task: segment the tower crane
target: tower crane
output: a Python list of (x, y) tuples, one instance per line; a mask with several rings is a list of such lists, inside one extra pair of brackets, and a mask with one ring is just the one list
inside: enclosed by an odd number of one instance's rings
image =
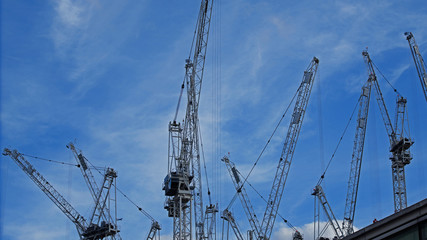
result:
[[(112, 180), (117, 177), (117, 173), (111, 168), (107, 168), (104, 178), (103, 184), (101, 185), (101, 189), (99, 189), (91, 170), (89, 161), (87, 159), (82, 153), (80, 149), (79, 152), (71, 141), (67, 146), (72, 152), (75, 158), (84, 178), (87, 185), (93, 198), (95, 205), (90, 218), (91, 222), (96, 221), (98, 224), (101, 219), (105, 222), (108, 222), (110, 226), (117, 226), (116, 218), (112, 218), (109, 208), (106, 203), (108, 198), (111, 187), (115, 185)], [(161, 237), (156, 235), (161, 229), (160, 225), (153, 217), (140, 207), (135, 204), (140, 212), (144, 214), (147, 218), (151, 220), (151, 224), (149, 232), (146, 239), (149, 240), (153, 240), (157, 236), (159, 240)], [(114, 236), (118, 239), (122, 239), (118, 233)], [(119, 190), (126, 198), (128, 197)], [(134, 202), (129, 199), (129, 201)]]
[(265, 211), (261, 226), (260, 239), (270, 239), (270, 238), (280, 203), (286, 181), (290, 168), (294, 152), (305, 113), (313, 85), (319, 62), (319, 61), (315, 56), (304, 73), (302, 81), (298, 91), (298, 93), (294, 109), (282, 151), (269, 197), (267, 203), (266, 211)]
[(359, 107), (355, 137), (347, 192), (344, 216), (342, 227), (340, 228), (331, 209), (319, 182), (315, 188), (312, 195), (315, 195), (319, 200), (329, 220), (329, 224), (333, 226), (335, 234), (338, 238), (342, 238), (353, 233), (353, 225), (361, 167), (369, 108), (370, 97), (372, 85), (374, 86), (377, 101), (389, 139), (392, 165), (393, 187), (395, 212), (399, 211), (406, 207), (406, 188), (404, 166), (410, 163), (412, 158), (409, 149), (413, 142), (408, 138), (404, 136), (404, 130), (406, 99), (399, 96), (397, 100), (395, 126), (392, 125), (378, 81), (375, 73), (374, 66), (367, 51), (363, 51), (362, 54), (368, 71), (369, 79), (363, 87), (361, 95), (359, 99)]
[[(242, 181), (239, 176), (238, 172), (234, 165), (226, 155), (222, 160), (226, 165), (235, 186), (238, 195), (241, 201), (251, 226), (250, 237), (251, 238), (253, 234), (256, 239), (262, 240), (266, 240), (270, 239), (272, 231), (277, 214), (286, 181), (289, 171), (299, 134), (311, 92), (318, 67), (319, 61), (315, 56), (305, 71), (300, 85), (297, 91), (297, 97), (292, 116), (280, 158), (270, 194), (268, 200), (266, 201), (267, 205), (263, 219), (262, 224), (259, 223), (248, 196), (244, 187), (246, 179)], [(294, 235), (294, 239), (298, 239), (302, 238), (301, 233), (297, 232)]]
[(14, 160), (15, 162), (29, 177), (54, 203), (75, 225), (81, 240), (98, 240), (103, 239), (107, 237), (112, 236), (119, 232), (116, 228), (105, 222), (101, 222), (101, 224), (97, 225), (89, 223), (86, 220), (50, 183), (23, 157), (23, 155), (16, 150), (10, 150), (6, 147), (3, 152), (3, 155), (8, 156)]
[(206, 212), (203, 211), (203, 197), (200, 158), (199, 127), (198, 111), (207, 47), (212, 11), (212, 0), (202, 0), (198, 17), (195, 35), (193, 40), (194, 46), (194, 52), (193, 59), (186, 58), (184, 83), (182, 85), (181, 95), (186, 83), (187, 89), (187, 100), (186, 113), (183, 126), (176, 120), (177, 115), (181, 98), (178, 102), (177, 112), (173, 121), (169, 123), (169, 142), (168, 165), (168, 173), (164, 180), (164, 188), (166, 199), (165, 208), (168, 212), (168, 216), (173, 218), (173, 239), (192, 239), (192, 205), (194, 203), (195, 236), (197, 240), (207, 238), (212, 239), (212, 228), (210, 223), (204, 223), (208, 220), (214, 220), (214, 217), (204, 217), (204, 213), (209, 214), (216, 214), (217, 210), (213, 204), (208, 205)]
[(393, 126), (389, 116), (381, 90), (377, 80), (372, 61), (369, 56), (368, 51), (363, 52), (364, 59), (368, 69), (368, 71), (373, 80), (373, 84), (375, 89), (376, 97), (384, 123), (390, 144), (390, 151), (392, 155), (390, 159), (392, 163), (392, 171), (393, 191), (395, 212), (400, 211), (407, 207), (406, 185), (405, 174), (405, 166), (409, 164), (412, 159), (410, 152), (410, 148), (414, 143), (410, 138), (405, 136), (404, 130), (405, 120), (405, 112), (407, 100), (400, 96), (397, 97), (396, 106), (395, 126)]
[(405, 35), (410, 47), (411, 51), (415, 64), (420, 81), (426, 101), (427, 101), (427, 74), (426, 69), (427, 67), (423, 59), (419, 50), (419, 48), (412, 33), (410, 32), (405, 32)]
[(333, 227), (337, 237), (341, 238), (345, 236), (353, 233), (353, 223), (355, 212), (360, 175), (363, 154), (369, 108), (370, 96), (372, 83), (376, 80), (376, 76), (370, 73), (366, 84), (362, 87), (362, 91), (359, 100), (359, 104), (356, 128), (353, 149), (352, 158), (350, 166), (350, 171), (347, 190), (344, 214), (344, 218), (342, 223), (342, 227), (339, 227), (338, 223), (327, 200), (323, 189), (320, 185), (321, 181), (316, 185), (312, 194), (318, 198), (329, 220), (329, 224)]
[(355, 136), (351, 164), (346, 197), (346, 201), (344, 214), (344, 218), (342, 223), (342, 227), (340, 227), (327, 200), (323, 189), (320, 184), (321, 180), (316, 186), (312, 194), (318, 198), (329, 220), (329, 224), (333, 227), (337, 237), (341, 238), (352, 233), (353, 233), (353, 223), (355, 211), (360, 175), (366, 130), (369, 108), (370, 96), (372, 83), (375, 76), (369, 75), (369, 79), (363, 87), (359, 100), (359, 104)]
[[(88, 160), (83, 155), (81, 151), (78, 153), (73, 143), (70, 143), (66, 146), (72, 151), (75, 158), (80, 167), (81, 172), (83, 176), (91, 194), (95, 204), (92, 213), (91, 217), (89, 218), (91, 225), (93, 224), (97, 225), (102, 221), (108, 223), (109, 226), (113, 226), (117, 231), (117, 224), (116, 219), (112, 217), (109, 208), (107, 205), (107, 200), (109, 200), (110, 190), (117, 175), (114, 169), (108, 168), (106, 170), (101, 188), (99, 188), (92, 173), (90, 169)], [(120, 234), (116, 236), (120, 239)]]

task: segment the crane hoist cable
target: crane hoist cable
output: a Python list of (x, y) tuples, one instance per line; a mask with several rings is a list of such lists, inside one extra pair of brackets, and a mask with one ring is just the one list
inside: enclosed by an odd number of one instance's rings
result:
[[(132, 200), (121, 190), (113, 183), (112, 185), (116, 187), (116, 190), (120, 193), (132, 204), (142, 213), (153, 222), (157, 222), (151, 215), (139, 206)], [(86, 158), (87, 162), (101, 175), (103, 175), (103, 173), (97, 168), (95, 168), (93, 164)]]
[(373, 65), (378, 71), (385, 80), (393, 90), (395, 92), (402, 97), (404, 96), (390, 83), (390, 82), (380, 70), (377, 66), (372, 60), (371, 58), (371, 61)]
[(276, 126), (268, 140), (265, 145), (255, 162), (252, 167), (247, 176), (245, 177), (243, 182), (242, 185), (243, 186), (253, 171), (255, 167), (259, 161), (265, 151), (271, 140), (275, 134), (280, 125), (287, 113), (294, 100), (297, 95), (298, 92), (301, 87), (301, 84), (296, 91), (292, 99), (288, 105), (284, 113)]
[[(247, 176), (242, 179), (244, 179), (242, 184), (242, 188), (243, 187), (249, 177), (257, 164), (265, 151), (271, 140), (275, 134), (277, 130), (287, 113), (298, 92), (301, 87), (301, 84), (296, 91), (293, 97), (282, 116), (272, 133), (255, 162), (249, 172)], [(237, 197), (238, 193), (237, 190), (232, 199), (228, 205), (227, 209), (231, 206)]]
[[(142, 213), (153, 222), (157, 222), (156, 220), (143, 209), (140, 207), (133, 201), (121, 190), (113, 183), (112, 185), (116, 187), (116, 190), (120, 193), (131, 203)], [(102, 169), (102, 168), (94, 166), (90, 160), (85, 157), (85, 160), (89, 163), (90, 167), (94, 169), (102, 176), (104, 176), (104, 174), (99, 170)]]
[(209, 184), (207, 171), (205, 158), (204, 151), (204, 147), (202, 139), (203, 139), (202, 136), (201, 131), (200, 124), (198, 124), (200, 138), (201, 148), (203, 164), (205, 173), (206, 182), (208, 191), (209, 205), (213, 204), (212, 203), (211, 197), (210, 186)]
[(340, 145), (347, 130), (353, 117), (359, 103), (361, 99), (360, 96), (358, 100), (359, 101), (357, 101), (352, 113), (341, 136), (335, 149), (326, 167), (318, 181), (317, 185), (320, 185), (322, 182), (325, 176), (326, 172), (328, 169)]
[[(267, 201), (259, 192), (249, 181), (246, 181), (246, 182), (257, 194), (266, 204), (267, 202)], [(278, 215), (289, 227), (295, 231), (297, 231), (297, 229), (286, 219), (279, 213), (278, 214)], [(236, 169), (236, 172), (242, 177), (244, 176)]]
[[(359, 99), (355, 106), (352, 114), (348, 121), (348, 122), (346, 126), (334, 151), (324, 171), (318, 181), (317, 185), (320, 185), (323, 180), (326, 173), (339, 147), (344, 136), (353, 117), (361, 98), (359, 96)], [(402, 96), (402, 95), (390, 82), (385, 76), (379, 69), (373, 61), (371, 59), (371, 61), (375, 67), (381, 75), (393, 90), (395, 92), (399, 95)]]
[[(247, 176), (242, 179), (244, 179), (242, 184), (242, 188), (243, 187), (249, 177), (257, 164), (265, 151), (271, 140), (275, 134), (277, 130), (287, 113), (294, 100), (297, 95), (298, 92), (301, 87), (301, 84), (296, 91), (293, 97), (287, 107), (281, 118), (277, 124), (271, 135), (266, 143), (263, 148), (261, 152), (250, 170)], [(232, 199), (228, 205), (227, 208), (228, 209), (232, 206), (234, 202), (237, 198), (238, 193), (237, 190)]]
[(180, 93), (177, 105), (175, 114), (173, 122), (176, 122), (177, 117), (179, 110), (180, 105), (183, 93), (183, 91), (185, 87), (185, 79), (184, 79), (182, 84), (181, 87)]
[(56, 163), (60, 164), (65, 165), (75, 166), (79, 168), (80, 166), (79, 164), (75, 164), (64, 162), (59, 161), (55, 160), (48, 159), (39, 157), (26, 154), (22, 153), (21, 154), (21, 155), (32, 158), (45, 161), (49, 162)]

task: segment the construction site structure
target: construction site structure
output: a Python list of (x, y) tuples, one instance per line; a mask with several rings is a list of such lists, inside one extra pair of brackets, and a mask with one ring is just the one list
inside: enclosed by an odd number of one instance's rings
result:
[[(221, 217), (224, 221), (225, 222), (227, 222), (227, 226), (226, 229), (223, 225), (223, 229), (222, 234), (223, 234), (222, 239), (228, 239), (229, 231), (229, 227), (230, 225), (235, 235), (237, 240), (244, 240), (244, 238), (238, 226), (232, 213), (228, 210), (230, 209), (226, 209), (222, 212)], [(223, 237), (225, 233), (227, 237)]]
[(267, 201), (267, 205), (261, 225), (261, 230), (260, 239), (270, 239), (271, 234), (280, 204), (284, 189), (291, 165), (294, 152), (305, 114), (312, 88), (314, 84), (314, 80), (318, 69), (319, 59), (315, 57), (313, 57), (312, 61), (304, 72), (301, 84), (298, 90), (296, 101), (286, 137), (284, 143), (271, 190)]
[[(109, 238), (114, 240), (119, 231), (117, 225), (103, 221), (100, 222), (94, 221), (94, 213), (91, 217), (91, 221), (87, 221), (52, 185), (24, 158), (23, 155), (16, 150), (10, 150), (6, 147), (3, 152), (3, 155), (8, 156), (15, 161), (15, 162), (29, 177), (54, 203), (75, 225), (79, 236), (81, 240), (97, 240)], [(111, 168), (106, 175), (104, 181), (109, 183), (105, 185), (111, 186), (109, 182), (111, 179), (115, 179), (117, 176)], [(99, 205), (104, 205), (105, 201), (98, 201), (103, 203)], [(99, 209), (97, 206), (95, 209)], [(110, 179), (106, 181), (105, 179)]]
[[(352, 158), (350, 166), (350, 172), (347, 187), (346, 201), (344, 214), (344, 218), (342, 223), (342, 227), (340, 227), (327, 200), (323, 189), (320, 185), (321, 181), (316, 185), (312, 194), (318, 198), (328, 218), (329, 225), (331, 225), (337, 237), (341, 238), (345, 236), (353, 233), (353, 223), (355, 212), (360, 175), (363, 154), (369, 108), (370, 96), (373, 77), (370, 75), (368, 80), (362, 88), (362, 91), (359, 100), (358, 116), (357, 116), (355, 136), (354, 140)], [(318, 238), (320, 238), (325, 231), (327, 226), (325, 226), (320, 232), (318, 228)]]
[(413, 58), (420, 81), (422, 88), (426, 100), (427, 102), (427, 73), (426, 71), (427, 67), (423, 59), (418, 46), (412, 33), (410, 32), (405, 32), (404, 36), (405, 35), (409, 45)]
[(107, 204), (110, 195), (110, 191), (112, 187), (113, 183), (117, 177), (117, 173), (112, 169), (108, 167), (104, 175), (103, 182), (100, 189), (92, 173), (89, 162), (83, 155), (81, 151), (77, 151), (73, 143), (69, 143), (67, 146), (72, 152), (84, 178), (95, 204), (91, 215), (89, 219), (90, 225), (98, 226), (101, 221), (113, 226), (117, 226), (116, 218), (112, 216), (109, 208), (110, 204)]
[[(174, 120), (169, 123), (169, 142), (168, 165), (168, 172), (165, 178), (163, 187), (166, 197), (165, 208), (168, 212), (168, 216), (173, 218), (173, 239), (185, 240), (192, 239), (192, 215), (194, 211), (195, 234), (196, 240), (203, 239), (213, 239), (214, 223), (211, 221), (216, 221), (214, 215), (218, 212), (215, 205), (210, 202), (204, 212), (201, 167), (200, 162), (201, 154), (198, 111), (206, 54), (212, 11), (212, 0), (202, 0), (197, 21), (196, 31), (193, 40), (194, 48), (193, 59), (186, 58), (184, 84), (183, 82), (177, 109)], [(184, 85), (187, 85), (187, 98), (186, 113), (183, 126), (176, 120)]]
[[(240, 175), (233, 162), (229, 158), (228, 156), (224, 156), (221, 160), (225, 163), (234, 185), (238, 196), (242, 204), (244, 210), (249, 221), (251, 228), (251, 232), (255, 237), (255, 239), (259, 239), (260, 233), (260, 224), (255, 213), (252, 205), (245, 188), (243, 184), (244, 183), (240, 177)], [(229, 212), (228, 207), (223, 212)], [(239, 237), (237, 234), (236, 236), (238, 239)], [(223, 218), (226, 220), (229, 218)], [(228, 205), (231, 206), (231, 204)]]
[[(239, 197), (248, 219), (251, 226), (249, 233), (248, 239), (260, 239), (266, 240), (270, 238), (276, 218), (278, 214), (278, 210), (291, 164), (296, 145), (303, 121), (318, 67), (319, 61), (315, 56), (305, 71), (300, 85), (297, 91), (297, 97), (287, 134), (284, 143), (271, 190), (267, 201), (267, 205), (261, 225), (258, 220), (244, 186), (248, 179), (241, 179), (237, 170), (233, 162), (232, 163), (226, 155), (222, 160), (226, 165), (233, 182), (236, 189), (236, 193)], [(294, 239), (299, 239), (303, 236), (296, 230), (294, 234)], [(237, 239), (241, 237), (240, 231), (235, 231)]]
[(317, 230), (319, 239), (322, 236), (328, 226), (332, 226), (336, 236), (340, 239), (353, 233), (353, 226), (361, 168), (369, 108), (371, 89), (374, 86), (376, 98), (386, 130), (390, 143), (390, 151), (392, 155), (390, 158), (392, 165), (393, 191), (395, 212), (400, 211), (407, 207), (406, 194), (406, 187), (404, 166), (408, 164), (412, 158), (409, 149), (413, 142), (406, 134), (405, 129), (406, 117), (405, 119), (406, 99), (400, 96), (397, 97), (395, 122), (394, 127), (391, 121), (388, 112), (375, 72), (373, 63), (367, 51), (363, 51), (362, 53), (368, 72), (369, 79), (362, 88), (362, 92), (359, 99), (359, 106), (355, 138), (353, 147), (353, 151), (345, 205), (344, 218), (342, 223), (342, 227), (340, 227), (330, 206), (326, 199), (325, 193), (320, 185), (323, 179), (324, 174), (312, 193), (318, 199), (328, 219), (328, 223), (321, 231)]
[[(228, 224), (232, 227), (234, 233), (237, 239), (241, 239), (244, 240), (243, 236), (233, 216), (229, 209), (233, 204), (238, 195), (239, 197), (251, 226), (251, 229), (247, 231), (247, 240), (255, 239), (259, 239), (259, 228), (260, 226), (256, 215), (253, 207), (248, 196), (246, 189), (243, 183), (242, 179), (244, 179), (243, 175), (238, 171), (234, 163), (230, 160), (228, 156), (224, 156), (221, 160), (225, 163), (228, 171), (231, 177), (234, 184), (236, 190), (236, 194), (226, 209), (222, 213), (222, 217), (224, 221), (227, 221), (227, 237), (228, 235)], [(302, 234), (291, 224), (286, 220), (279, 214), (279, 215), (284, 221), (293, 231), (293, 240), (303, 240)], [(246, 179), (245, 184), (250, 184)], [(223, 233), (225, 229), (223, 226)], [(261, 199), (265, 200), (264, 198)]]
[(394, 203), (395, 213), (407, 207), (407, 202), (405, 170), (405, 166), (409, 164), (412, 159), (410, 152), (410, 148), (414, 143), (409, 136), (405, 135), (410, 131), (405, 131), (405, 126), (406, 120), (405, 115), (407, 99), (397, 95), (396, 107), (395, 126), (392, 125), (379, 84), (377, 80), (372, 61), (369, 56), (368, 51), (363, 52), (364, 59), (370, 75), (373, 79), (373, 83), (375, 90), (377, 102), (380, 110), (389, 140), (391, 156), (390, 158), (391, 162)]

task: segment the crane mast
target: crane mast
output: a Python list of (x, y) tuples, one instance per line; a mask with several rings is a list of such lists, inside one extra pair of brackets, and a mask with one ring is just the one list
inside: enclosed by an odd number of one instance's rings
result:
[[(168, 216), (173, 218), (174, 225), (173, 238), (179, 240), (192, 238), (191, 216), (192, 208), (192, 202), (194, 203), (195, 235), (197, 240), (206, 238), (205, 231), (205, 222), (203, 207), (203, 197), (200, 158), (199, 127), (198, 110), (203, 76), (206, 54), (212, 11), (212, 0), (202, 0), (198, 17), (195, 38), (193, 59), (186, 59), (185, 69), (186, 69), (184, 81), (187, 87), (187, 102), (186, 113), (183, 127), (175, 120), (169, 123), (169, 145), (168, 174), (165, 179), (163, 188), (167, 197), (165, 208), (168, 212)], [(215, 214), (217, 211), (211, 211), (207, 214)]]
[(394, 202), (395, 212), (402, 210), (407, 207), (406, 181), (405, 172), (405, 166), (411, 162), (412, 158), (410, 152), (410, 148), (414, 143), (410, 137), (406, 137), (404, 132), (405, 114), (407, 100), (402, 97), (398, 97), (397, 100), (396, 110), (395, 127), (395, 141), (392, 145), (390, 151), (392, 155), (390, 159), (392, 163), (392, 178), (393, 184)]
[(420, 81), (422, 88), (426, 100), (427, 102), (427, 75), (426, 68), (427, 68), (419, 50), (419, 48), (412, 33), (410, 32), (405, 32), (405, 35), (410, 47), (411, 51), (415, 64)]
[(298, 91), (298, 94), (291, 121), (288, 130), (277, 169), (267, 204), (261, 227), (261, 232), (260, 239), (269, 239), (272, 231), (278, 210), (283, 192), (286, 181), (289, 171), (296, 144), (302, 124), (304, 116), (317, 70), (319, 61), (315, 56), (304, 73), (303, 79)]

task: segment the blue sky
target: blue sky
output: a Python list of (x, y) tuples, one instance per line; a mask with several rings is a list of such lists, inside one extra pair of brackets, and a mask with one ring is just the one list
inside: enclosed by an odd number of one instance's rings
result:
[[(415, 142), (412, 149), (414, 159), (406, 169), (408, 206), (427, 197), (427, 126), (427, 107), (404, 32), (412, 31), (423, 55), (427, 59), (427, 6), (425, 1), (248, 1), (236, 0), (215, 2), (199, 113), (209, 179), (214, 200), (224, 209), (232, 197), (231, 179), (219, 159), (230, 151), (230, 158), (243, 173), (248, 173), (300, 83), (303, 72), (314, 55), (320, 59), (319, 69), (299, 139), (279, 212), (303, 232), (306, 239), (312, 239), (313, 199), (310, 193), (335, 148), (360, 94), (360, 89), (368, 77), (361, 53), (367, 46), (372, 59), (386, 77), (408, 101), (407, 105), (411, 135)], [(173, 118), (184, 73), (184, 60), (188, 57), (200, 1), (75, 1), (69, 0), (47, 1), (18, 1), (6, 0), (1, 3), (1, 147), (13, 148), (27, 154), (67, 162), (74, 162), (72, 153), (64, 146), (72, 140), (95, 166), (110, 166), (118, 171), (117, 186), (162, 224), (162, 239), (170, 239), (172, 223), (163, 207), (164, 195), (160, 187), (167, 170), (168, 124)], [(9, 158), (1, 157), (1, 238), (6, 240), (35, 239), (77, 239), (77, 234), (73, 225)], [(388, 141), (377, 104), (372, 97), (369, 116), (355, 222), (356, 227), (361, 228), (392, 213), (393, 203)], [(28, 159), (84, 216), (92, 208), (90, 195), (77, 168)], [(337, 218), (342, 219), (355, 126), (353, 120), (325, 178), (324, 188)], [(288, 124), (286, 118), (249, 180), (263, 196), (268, 195)], [(120, 235), (125, 239), (144, 238), (149, 231), (150, 221), (125, 199), (119, 197), (119, 217), (123, 218)], [(392, 119), (394, 119), (395, 94), (377, 71), (380, 84)], [(240, 203), (236, 202), (232, 209), (243, 231), (249, 227)], [(273, 239), (290, 238), (289, 229), (277, 219)], [(265, 205), (253, 191), (247, 189), (258, 214), (262, 215)]]

